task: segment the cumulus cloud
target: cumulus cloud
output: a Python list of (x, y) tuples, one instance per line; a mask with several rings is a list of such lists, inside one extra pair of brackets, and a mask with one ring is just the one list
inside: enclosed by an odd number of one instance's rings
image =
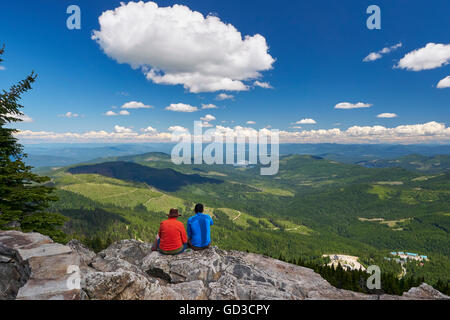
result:
[(213, 125), (208, 122), (202, 122), (201, 127), (206, 128), (210, 128), (214, 127)]
[(396, 66), (398, 68), (406, 69), (412, 71), (416, 71), (427, 70), (437, 68), (447, 64), (450, 62), (450, 44), (442, 44), (428, 43), (425, 47), (418, 49), (408, 53), (400, 60)]
[(273, 89), (273, 86), (269, 84), (271, 83), (265, 82), (255, 81), (254, 84), (254, 86), (256, 86), (267, 89)]
[(233, 25), (222, 22), (218, 17), (211, 15), (206, 16), (183, 5), (175, 5), (171, 7), (160, 7), (154, 2), (142, 2), (121, 3), (120, 7), (103, 12), (99, 19), (100, 29), (93, 32), (92, 39), (96, 41), (105, 53), (119, 63), (129, 64), (134, 69), (141, 68), (147, 79), (159, 84), (182, 85), (191, 92), (239, 91), (248, 90), (247, 81), (261, 77), (261, 72), (271, 69), (275, 60), (268, 52), (269, 48), (265, 38), (259, 34), (244, 37)]
[(253, 125), (257, 123), (254, 121), (247, 121), (246, 124), (251, 125)]
[(0, 65), (0, 71), (6, 70), (6, 68), (5, 67)]
[(382, 56), (391, 52), (401, 47), (402, 47), (402, 43), (398, 43), (398, 44), (388, 47), (386, 47), (382, 49), (377, 52), (373, 52), (371, 53), (363, 59), (364, 62), (368, 62), (377, 60), (382, 58)]
[(373, 106), (374, 105), (370, 104), (359, 102), (355, 104), (353, 103), (345, 102), (341, 102), (343, 103), (338, 103), (335, 107), (335, 109), (350, 109), (365, 108), (369, 108)]
[(382, 113), (378, 115), (377, 114), (377, 118), (394, 118), (398, 117), (398, 115), (394, 113)]
[[(423, 124), (405, 125), (389, 128), (382, 126), (352, 126), (346, 130), (342, 130), (337, 128), (330, 129), (326, 129), (294, 131), (280, 131), (280, 143), (390, 143), (407, 144), (430, 143), (446, 143), (450, 142), (450, 128), (444, 124), (433, 121)], [(188, 129), (178, 126), (169, 127), (169, 132), (152, 132), (140, 134), (133, 132), (131, 128), (116, 126), (114, 132), (98, 131), (93, 131), (82, 133), (74, 133), (70, 132), (60, 133), (41, 131), (38, 132), (29, 130), (20, 131), (14, 135), (21, 140), (28, 142), (147, 142), (171, 142), (173, 132), (183, 133), (187, 133)], [(244, 135), (249, 136), (258, 134), (258, 130), (237, 126), (233, 128), (220, 126), (215, 127), (216, 134), (230, 134), (235, 137)], [(268, 129), (261, 129), (268, 133)]]
[(131, 113), (126, 110), (121, 110), (121, 111), (117, 113), (115, 112), (110, 110), (105, 113), (106, 116), (129, 116), (130, 114)]
[(6, 116), (8, 117), (17, 119), (17, 120), (22, 122), (29, 123), (34, 122), (34, 119), (33, 119), (29, 116), (25, 114), (18, 115), (14, 115), (10, 113), (7, 113)]
[(313, 119), (303, 119), (301, 120), (296, 122), (295, 124), (316, 124), (317, 122)]
[(153, 106), (147, 105), (141, 102), (131, 101), (126, 103), (120, 108), (125, 109), (148, 109), (153, 108)]
[(177, 103), (179, 104), (171, 104), (170, 106), (166, 107), (166, 110), (176, 112), (190, 113), (197, 112), (198, 110), (198, 108), (196, 107), (181, 103)]
[(118, 125), (115, 125), (114, 129), (116, 133), (133, 133), (133, 130), (130, 128), (123, 127)]
[(445, 77), (444, 79), (440, 80), (437, 86), (437, 88), (441, 88), (439, 89), (445, 88), (449, 88), (450, 86), (450, 76)]
[(213, 116), (209, 114), (207, 115), (206, 116), (201, 118), (202, 121), (209, 122), (216, 120), (217, 119)]
[(233, 97), (235, 96), (224, 93), (219, 94), (216, 98), (216, 99), (220, 101), (226, 100), (230, 100), (235, 98)]
[(188, 129), (180, 126), (172, 126), (168, 128), (168, 131), (175, 132), (184, 132), (188, 131)]
[(62, 117), (71, 118), (76, 118), (80, 116), (78, 113), (67, 112), (67, 113), (60, 115), (58, 116)]
[(150, 133), (156, 133), (157, 131), (156, 129), (150, 126), (148, 127), (140, 130), (143, 132)]
[(219, 107), (213, 104), (202, 104), (202, 109), (219, 109)]

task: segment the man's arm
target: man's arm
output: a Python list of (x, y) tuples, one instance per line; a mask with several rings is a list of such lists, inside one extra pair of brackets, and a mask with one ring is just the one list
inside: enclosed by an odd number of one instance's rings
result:
[(192, 233), (190, 220), (188, 220), (187, 225), (187, 235), (188, 239), (191, 239), (192, 237)]
[(161, 233), (162, 227), (163, 225), (161, 221), (158, 233), (159, 238), (161, 238)]
[(184, 225), (182, 225), (180, 229), (181, 229), (180, 231), (181, 235), (181, 239), (184, 245), (185, 244), (186, 244), (188, 240), (187, 237), (186, 231), (184, 227)]

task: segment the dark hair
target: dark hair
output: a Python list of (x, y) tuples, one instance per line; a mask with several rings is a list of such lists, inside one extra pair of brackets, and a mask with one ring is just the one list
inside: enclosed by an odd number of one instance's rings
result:
[(203, 213), (204, 209), (204, 205), (202, 204), (197, 204), (195, 207), (195, 213)]

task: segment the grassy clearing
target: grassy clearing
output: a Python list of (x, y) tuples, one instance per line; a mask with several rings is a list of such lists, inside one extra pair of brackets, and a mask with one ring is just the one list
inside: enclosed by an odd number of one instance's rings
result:
[(161, 212), (168, 213), (171, 208), (175, 208), (182, 209), (183, 213), (187, 212), (190, 208), (186, 208), (185, 202), (182, 199), (165, 194), (161, 194), (160, 196), (148, 199), (143, 205), (150, 211)]
[(357, 219), (363, 222), (375, 222), (383, 225), (387, 225), (387, 226), (395, 231), (402, 231), (403, 229), (402, 227), (398, 228), (397, 229), (398, 225), (405, 224), (412, 220), (414, 218), (409, 218), (394, 220), (386, 220), (383, 218), (370, 218), (372, 219), (364, 218), (359, 218)]
[(277, 219), (272, 222), (266, 218), (258, 218), (242, 212), (235, 210), (227, 208), (221, 208), (217, 209), (225, 213), (235, 224), (244, 228), (248, 228), (252, 225), (257, 225), (262, 228), (269, 230), (283, 230), (289, 232), (301, 234), (305, 235), (310, 234), (312, 230), (304, 226), (298, 225), (292, 222), (287, 220)]
[(153, 198), (160, 197), (162, 194), (151, 189), (140, 188), (103, 183), (88, 183), (84, 183), (72, 184), (61, 187), (61, 189), (73, 192), (81, 195), (100, 203), (108, 204), (112, 204), (116, 206), (127, 208), (132, 208), (144, 203)]
[(296, 233), (304, 235), (308, 235), (312, 233), (314, 231), (313, 230), (302, 225), (298, 225), (290, 221), (286, 220), (275, 220), (274, 222), (277, 226), (281, 227), (284, 231), (289, 232)]
[(393, 189), (388, 187), (376, 184), (377, 185), (372, 185), (372, 188), (367, 192), (370, 194), (374, 194), (378, 196), (380, 200), (386, 200), (392, 198), (395, 192)]
[(60, 173), (55, 176), (55, 182), (58, 184), (63, 185), (78, 184), (85, 183), (104, 184), (108, 184), (122, 186), (126, 186), (133, 187), (134, 185), (133, 183), (122, 180), (106, 177), (101, 175), (93, 174), (81, 174), (73, 175), (69, 173)]

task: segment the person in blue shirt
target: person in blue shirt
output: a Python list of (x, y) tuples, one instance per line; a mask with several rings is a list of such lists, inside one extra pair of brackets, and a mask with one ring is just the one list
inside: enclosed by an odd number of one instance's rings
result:
[(204, 208), (203, 204), (197, 204), (195, 207), (195, 211), (196, 215), (188, 219), (187, 227), (188, 243), (191, 248), (195, 251), (206, 250), (211, 244), (211, 226), (213, 225), (213, 221), (211, 217), (207, 214), (203, 214)]

